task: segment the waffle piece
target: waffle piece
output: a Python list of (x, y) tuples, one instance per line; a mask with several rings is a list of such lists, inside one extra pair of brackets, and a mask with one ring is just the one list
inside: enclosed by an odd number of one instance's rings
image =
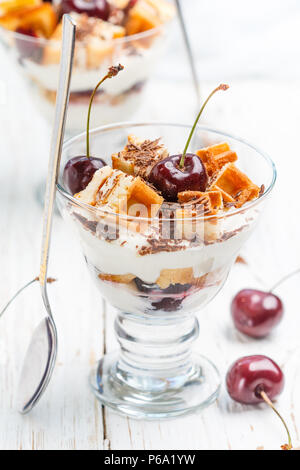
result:
[(34, 31), (37, 36), (49, 38), (53, 32), (57, 24), (57, 16), (55, 11), (51, 4), (47, 3), (38, 4), (39, 2), (34, 6), (30, 5), (17, 8), (0, 17), (0, 25), (7, 29), (14, 30), (21, 28)]
[(220, 268), (213, 271), (207, 273), (199, 277), (195, 277), (193, 267), (189, 267), (187, 268), (167, 269), (163, 269), (160, 273), (160, 277), (156, 280), (156, 284), (162, 289), (166, 289), (172, 285), (179, 284), (184, 285), (189, 284), (193, 285), (199, 289), (216, 285), (220, 284), (221, 281), (224, 274)]
[(135, 217), (141, 216), (146, 217), (151, 216), (155, 216), (164, 199), (138, 177), (134, 177), (126, 174), (121, 171), (112, 169), (107, 166), (96, 171), (89, 185), (82, 191), (74, 196), (87, 204), (99, 207), (109, 208), (112, 212), (120, 214), (128, 214)]
[(103, 273), (99, 273), (101, 274), (98, 274), (99, 279), (106, 281), (117, 283), (128, 284), (133, 281), (133, 280), (136, 276), (132, 274), (115, 275)]
[(222, 168), (213, 181), (209, 189), (214, 190), (221, 191), (224, 202), (227, 203), (233, 204), (237, 207), (241, 207), (245, 203), (258, 197), (261, 189), (256, 185), (242, 172), (232, 163), (228, 163)]
[(114, 169), (118, 169), (130, 175), (139, 176), (146, 180), (147, 180), (152, 169), (155, 164), (168, 156), (168, 152), (164, 145), (159, 143), (160, 139), (157, 139), (153, 141), (149, 140), (142, 140), (133, 135), (129, 135), (127, 144), (122, 151), (119, 152), (112, 155), (112, 165)]
[(9, 0), (5, 1), (0, 2), (0, 15), (2, 16), (15, 12), (15, 13), (23, 9), (23, 12), (26, 8), (30, 8), (41, 4), (43, 2), (40, 0)]
[[(105, 60), (110, 60), (113, 49), (112, 39), (119, 38), (125, 36), (125, 28), (121, 26), (115, 25), (97, 18), (91, 17), (85, 14), (80, 14), (72, 13), (72, 16), (76, 22), (77, 26), (76, 35), (76, 40), (85, 44), (85, 48), (80, 48), (80, 44), (75, 50), (75, 63), (90, 68), (97, 68)], [(60, 22), (57, 26), (51, 37), (53, 42), (45, 47), (43, 59), (43, 64), (55, 64), (59, 63), (60, 57), (62, 33), (62, 23)]]
[(205, 215), (209, 215), (216, 214), (219, 210), (223, 208), (223, 202), (222, 195), (220, 191), (209, 191), (205, 192), (195, 191), (185, 191), (178, 194), (178, 201), (185, 204), (189, 203), (194, 205), (200, 203), (205, 203), (207, 208)]
[(165, 269), (161, 270), (159, 278), (156, 280), (156, 284), (162, 289), (168, 288), (171, 284), (190, 284), (194, 278), (193, 274), (193, 270), (192, 266), (187, 268), (173, 269)]
[(226, 143), (220, 143), (209, 147), (198, 150), (196, 153), (201, 159), (204, 164), (206, 169), (209, 176), (212, 177), (226, 164), (237, 160), (237, 156), (235, 152), (231, 151), (229, 145)]
[(32, 30), (39, 36), (44, 37), (48, 39), (52, 34), (57, 24), (57, 16), (55, 11), (51, 4), (45, 3), (35, 8), (31, 9), (23, 14), (19, 24), (19, 27), (26, 29)]
[(85, 189), (78, 193), (73, 196), (87, 204), (94, 206), (96, 205), (96, 200), (98, 192), (107, 179), (113, 172), (112, 168), (105, 166), (95, 172), (92, 179)]
[(175, 14), (175, 10), (173, 5), (169, 2), (165, 0), (139, 0), (134, 7), (130, 9), (127, 21), (125, 25), (127, 35), (131, 35), (143, 32), (157, 27), (173, 18)]

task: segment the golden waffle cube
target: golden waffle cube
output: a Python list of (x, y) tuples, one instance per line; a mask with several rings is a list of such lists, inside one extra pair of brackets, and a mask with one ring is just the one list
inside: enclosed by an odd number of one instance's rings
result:
[(251, 181), (248, 176), (238, 169), (233, 163), (229, 163), (223, 167), (211, 185), (210, 190), (218, 190), (222, 192), (222, 196), (225, 202), (234, 202), (236, 207), (241, 207), (245, 203), (259, 196), (260, 188)]
[(131, 35), (143, 32), (157, 27), (173, 18), (175, 11), (174, 6), (165, 0), (139, 0), (134, 7), (130, 10), (129, 14), (128, 19), (125, 26), (126, 28), (127, 35)]
[(178, 201), (181, 203), (186, 203), (197, 204), (197, 202), (205, 200), (207, 197), (207, 203), (208, 207), (205, 214), (206, 215), (216, 214), (219, 210), (223, 208), (223, 200), (222, 195), (220, 191), (209, 191), (205, 192), (195, 191), (186, 191), (178, 193)]
[(40, 0), (7, 0), (9, 1), (4, 1), (0, 2), (0, 15), (2, 16), (15, 12), (22, 10), (24, 11), (26, 8), (30, 8), (41, 4), (43, 2)]
[(0, 27), (2, 27), (9, 30), (14, 31), (19, 27), (20, 21), (20, 17), (15, 13), (9, 13), (0, 17)]
[(237, 160), (237, 156), (235, 152), (231, 151), (228, 143), (220, 143), (209, 147), (198, 150), (196, 153), (201, 159), (204, 164), (206, 169), (209, 176), (212, 177), (226, 164)]
[(34, 31), (37, 35), (42, 37), (49, 38), (53, 33), (56, 27), (57, 23), (57, 16), (55, 11), (51, 4), (47, 3), (43, 3), (43, 4), (34, 8), (30, 9), (23, 13), (18, 26), (26, 29), (30, 29)]

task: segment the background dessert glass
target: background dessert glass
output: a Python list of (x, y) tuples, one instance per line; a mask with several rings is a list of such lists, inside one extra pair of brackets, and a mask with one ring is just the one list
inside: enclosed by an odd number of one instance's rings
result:
[[(141, 103), (145, 86), (161, 56), (163, 55), (171, 27), (172, 21), (162, 25), (141, 33), (107, 41), (105, 51), (97, 50), (91, 51), (91, 44), (83, 41), (76, 41), (75, 59), (72, 77), (70, 98), (66, 128), (69, 133), (80, 132), (84, 130), (86, 113), (90, 96), (95, 86), (101, 77), (105, 75), (109, 66), (121, 63), (125, 68), (117, 79), (106, 81), (96, 95), (94, 101), (91, 119), (93, 127), (129, 118), (137, 109)], [(0, 27), (0, 41), (11, 57), (17, 69), (26, 79), (34, 101), (45, 117), (49, 120), (53, 120), (59, 69), (59, 60), (61, 41), (48, 40), (14, 32)]]
[[(190, 219), (175, 220), (165, 214), (161, 220), (124, 216), (117, 216), (84, 204), (73, 197), (64, 189), (62, 176), (58, 184), (58, 205), (63, 215), (71, 224), (79, 236), (84, 256), (92, 276), (102, 294), (118, 311), (115, 321), (115, 332), (121, 348), (117, 353), (105, 355), (91, 373), (90, 384), (95, 394), (103, 404), (131, 417), (152, 419), (165, 418), (188, 413), (205, 407), (217, 398), (220, 387), (220, 379), (217, 369), (208, 359), (192, 352), (192, 345), (198, 335), (198, 321), (195, 314), (216, 295), (221, 288), (242, 246), (255, 226), (276, 178), (275, 168), (270, 158), (251, 145), (242, 140), (209, 128), (198, 127), (189, 148), (193, 150), (223, 141), (227, 142), (238, 155), (238, 165), (256, 184), (265, 186), (264, 195), (238, 209), (234, 209), (216, 216), (199, 217), (192, 223)], [(105, 159), (110, 163), (110, 155), (126, 145), (128, 133), (142, 138), (156, 139), (159, 135), (171, 154), (180, 151), (190, 130), (188, 125), (147, 123), (139, 124), (123, 123), (99, 128), (91, 132), (91, 153)], [(68, 141), (64, 146), (62, 168), (68, 159), (75, 155), (85, 154), (85, 133)], [(200, 231), (203, 243), (195, 243), (193, 230)]]

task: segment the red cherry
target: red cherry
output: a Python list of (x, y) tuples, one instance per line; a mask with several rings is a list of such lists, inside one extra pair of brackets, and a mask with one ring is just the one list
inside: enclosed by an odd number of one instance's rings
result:
[(38, 36), (34, 30), (20, 27), (16, 29), (17, 34), (18, 33), (27, 36), (29, 36), (28, 40), (25, 38), (17, 37), (16, 40), (16, 45), (20, 53), (21, 58), (27, 58), (29, 57), (34, 58), (41, 53), (41, 48), (37, 41), (33, 40), (38, 38)]
[(279, 366), (271, 359), (266, 356), (260, 355), (241, 357), (230, 368), (226, 377), (226, 384), (228, 392), (232, 399), (243, 404), (256, 404), (264, 401), (260, 393), (264, 391), (271, 400), (282, 392), (284, 385), (284, 376)]
[(110, 13), (110, 3), (106, 0), (62, 0), (61, 5), (61, 9), (63, 14), (73, 12), (81, 13), (85, 13), (89, 16), (96, 17), (106, 21), (108, 20)]
[(198, 114), (190, 132), (182, 154), (170, 156), (159, 162), (153, 167), (149, 177), (150, 182), (159, 190), (167, 201), (176, 202), (178, 192), (188, 190), (201, 191), (205, 191), (208, 183), (208, 176), (204, 165), (198, 156), (187, 152), (189, 146), (198, 122), (207, 103), (216, 92), (220, 90), (228, 90), (228, 85), (221, 84), (213, 90), (203, 104)]
[(91, 180), (95, 172), (99, 169), (105, 166), (106, 164), (103, 160), (99, 158), (82, 156), (78, 156), (70, 159), (67, 163), (64, 169), (63, 175), (63, 179), (66, 187), (73, 195), (85, 189)]
[(178, 193), (186, 190), (205, 191), (208, 181), (208, 176), (204, 165), (199, 157), (193, 154), (186, 154), (184, 162), (184, 166), (181, 170), (179, 166), (182, 156), (183, 155), (173, 155), (157, 163), (153, 168), (150, 174), (149, 180), (162, 194), (166, 200), (176, 202)]
[(251, 337), (260, 338), (268, 335), (273, 328), (281, 321), (284, 311), (283, 304), (280, 298), (271, 292), (264, 292), (259, 290), (249, 289), (243, 289), (233, 298), (231, 305), (231, 312), (234, 323), (237, 329), (241, 332)]
[(230, 367), (226, 377), (226, 382), (227, 390), (231, 398), (236, 401), (243, 404), (256, 404), (264, 401), (268, 406), (272, 408), (281, 421), (285, 428), (288, 439), (288, 443), (281, 446), (281, 450), (292, 450), (292, 443), (290, 433), (285, 421), (272, 402), (272, 399), (282, 392), (284, 385), (284, 376), (282, 370), (273, 360), (266, 356), (260, 355), (253, 355), (240, 358)]

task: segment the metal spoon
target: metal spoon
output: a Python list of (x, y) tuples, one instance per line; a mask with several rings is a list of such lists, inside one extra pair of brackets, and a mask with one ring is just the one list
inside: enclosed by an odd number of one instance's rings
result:
[(68, 101), (74, 52), (75, 34), (76, 26), (70, 15), (64, 15), (63, 22), (63, 34), (59, 81), (56, 104), (54, 125), (51, 144), (44, 208), (43, 231), (41, 258), (39, 281), (46, 315), (34, 332), (25, 357), (19, 381), (17, 400), (18, 409), (23, 414), (28, 413), (35, 406), (45, 390), (51, 378), (54, 369), (57, 352), (57, 333), (47, 294), (47, 272), (51, 232), (57, 180), (61, 154)]
[(185, 46), (190, 66), (196, 96), (197, 100), (197, 109), (200, 105), (200, 95), (199, 82), (196, 68), (195, 61), (190, 42), (186, 27), (180, 0), (175, 0), (176, 5), (180, 24), (183, 36)]

